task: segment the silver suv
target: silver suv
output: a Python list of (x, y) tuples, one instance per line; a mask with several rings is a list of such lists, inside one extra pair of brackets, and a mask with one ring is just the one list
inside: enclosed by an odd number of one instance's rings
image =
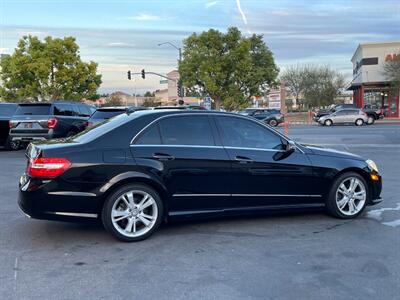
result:
[(344, 109), (335, 112), (331, 114), (323, 116), (318, 119), (318, 123), (322, 125), (330, 126), (336, 124), (354, 124), (358, 126), (362, 126), (368, 122), (368, 117), (366, 113), (359, 109)]

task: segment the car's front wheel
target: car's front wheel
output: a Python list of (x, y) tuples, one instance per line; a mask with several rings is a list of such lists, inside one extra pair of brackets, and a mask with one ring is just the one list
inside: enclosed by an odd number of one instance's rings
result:
[(358, 126), (362, 126), (364, 123), (365, 122), (361, 119), (357, 119), (355, 122), (356, 125)]
[(104, 205), (102, 213), (102, 220), (105, 228), (109, 232), (116, 238), (122, 241), (129, 242), (133, 242), (143, 240), (150, 236), (159, 226), (161, 222), (163, 214), (163, 205), (160, 197), (156, 191), (146, 185), (140, 184), (129, 184), (120, 188), (108, 197)]
[(354, 218), (361, 214), (366, 206), (368, 197), (368, 188), (366, 182), (363, 177), (356, 173), (352, 172), (348, 172), (343, 174), (336, 179), (331, 189), (326, 203), (326, 207), (329, 213), (334, 216), (339, 218), (346, 219)]
[(324, 121), (324, 125), (327, 126), (331, 126), (333, 124), (332, 120), (328, 119)]

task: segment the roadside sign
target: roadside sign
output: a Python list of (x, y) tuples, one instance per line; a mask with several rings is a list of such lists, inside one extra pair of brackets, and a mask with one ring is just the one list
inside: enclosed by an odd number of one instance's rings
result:
[(168, 84), (168, 80), (160, 80), (160, 84)]
[(277, 109), (281, 109), (281, 100), (280, 91), (275, 92), (275, 91), (271, 92), (270, 92), (268, 96), (268, 103), (269, 103), (268, 107), (271, 108)]
[(204, 106), (207, 110), (211, 110), (212, 99), (209, 97), (205, 97), (203, 100), (203, 104)]

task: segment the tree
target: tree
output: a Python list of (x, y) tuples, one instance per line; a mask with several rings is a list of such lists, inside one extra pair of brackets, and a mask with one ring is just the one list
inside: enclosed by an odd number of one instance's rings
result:
[(400, 84), (400, 53), (399, 53), (395, 55), (394, 55), (393, 59), (386, 62), (385, 61), (384, 68), (384, 72), (383, 70), (384, 75), (391, 83), (394, 94), (397, 95), (399, 94)]
[(155, 93), (154, 92), (146, 91), (144, 95), (144, 97), (155, 97)]
[(324, 106), (329, 105), (334, 103), (336, 97), (338, 96), (345, 85), (345, 81), (344, 76), (340, 73), (336, 71), (331, 69), (327, 66), (315, 66), (311, 65), (304, 68), (305, 72), (304, 76), (305, 80), (304, 95), (304, 102), (307, 108), (318, 106)]
[(275, 63), (271, 52), (262, 39), (262, 35), (253, 35), (249, 37), (244, 37), (236, 27), (231, 27), (225, 34), (213, 29), (198, 34), (194, 33), (184, 40), (183, 54), (182, 60), (179, 65), (179, 72), (184, 85), (190, 94), (198, 94), (204, 97), (208, 95), (215, 100), (217, 109), (222, 105), (228, 109), (237, 109), (247, 106), (250, 100), (251, 96), (260, 96), (268, 86), (274, 83), (278, 73), (278, 69)]
[(82, 61), (79, 54), (79, 47), (76, 43), (74, 37), (65, 37), (64, 39), (47, 37), (42, 41), (34, 36), (24, 36), (19, 40), (18, 45), (13, 54), (2, 58), (0, 63), (1, 71), (0, 75), (2, 84), (0, 88), (0, 94), (1, 98), (7, 101), (18, 101), (27, 99), (40, 100), (50, 100), (63, 99), (70, 100), (93, 99), (101, 82), (101, 75), (97, 75), (97, 63), (90, 61), (88, 64)]
[(123, 104), (123, 99), (124, 101), (122, 94), (120, 92), (116, 92), (111, 94), (106, 98), (105, 105), (110, 106), (122, 106)]
[(290, 91), (295, 98), (296, 100), (296, 104), (300, 104), (300, 97), (304, 90), (306, 86), (305, 73), (306, 75), (306, 67), (301, 65), (296, 64), (298, 65), (290, 66), (286, 69), (285, 69), (280, 77), (281, 81), (283, 81), (285, 85)]
[(296, 99), (296, 103), (308, 108), (316, 106), (322, 106), (332, 104), (337, 96), (345, 86), (344, 76), (340, 73), (331, 69), (327, 66), (309, 65), (297, 65), (293, 66), (289, 66), (281, 75), (281, 79), (289, 89)]

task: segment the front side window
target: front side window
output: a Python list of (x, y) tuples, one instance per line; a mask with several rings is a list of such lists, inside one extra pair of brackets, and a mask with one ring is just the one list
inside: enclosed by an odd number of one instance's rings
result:
[(227, 147), (253, 148), (262, 149), (274, 149), (281, 150), (281, 141), (280, 137), (261, 125), (255, 122), (241, 118), (235, 117), (217, 117), (217, 121), (222, 131), (223, 144)]
[(159, 121), (159, 126), (161, 135), (162, 143), (165, 145), (204, 145), (206, 146), (215, 145), (213, 134), (209, 120), (208, 116), (192, 115), (188, 116), (168, 117)]

